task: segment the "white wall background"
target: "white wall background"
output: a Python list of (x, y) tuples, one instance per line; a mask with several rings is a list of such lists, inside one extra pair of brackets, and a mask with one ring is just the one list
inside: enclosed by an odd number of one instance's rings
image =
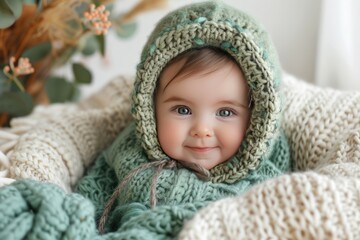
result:
[(347, 90), (360, 90), (360, 70), (359, 66), (360, 62), (359, 58), (360, 54), (360, 0), (328, 0), (323, 1), (319, 33), (317, 56), (315, 81), (317, 85), (324, 86), (329, 86), (340, 89)]
[[(277, 48), (279, 53), (281, 63), (286, 71), (310, 82), (314, 82), (316, 56), (317, 36), (320, 17), (321, 0), (223, 0), (227, 3), (247, 12), (261, 22), (270, 33)], [(87, 96), (104, 85), (107, 81), (120, 74), (127, 74), (134, 75), (136, 65), (140, 58), (140, 52), (154, 26), (159, 19), (171, 10), (186, 4), (198, 1), (196, 0), (169, 0), (168, 6), (162, 9), (144, 13), (138, 16), (137, 21), (139, 25), (137, 31), (134, 36), (129, 39), (120, 39), (111, 31), (107, 37), (107, 54), (105, 60), (96, 55), (86, 59), (80, 59), (92, 69), (94, 79), (92, 84), (82, 88), (83, 96)], [(116, 11), (121, 12), (131, 8), (137, 1), (116, 0)]]

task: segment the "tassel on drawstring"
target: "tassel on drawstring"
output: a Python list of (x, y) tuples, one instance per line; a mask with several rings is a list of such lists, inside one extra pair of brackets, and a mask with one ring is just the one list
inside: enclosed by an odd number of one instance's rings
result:
[(203, 167), (195, 163), (180, 160), (176, 160), (176, 162), (177, 162), (183, 167), (193, 171), (198, 178), (205, 181), (209, 181), (211, 177), (210, 171)]

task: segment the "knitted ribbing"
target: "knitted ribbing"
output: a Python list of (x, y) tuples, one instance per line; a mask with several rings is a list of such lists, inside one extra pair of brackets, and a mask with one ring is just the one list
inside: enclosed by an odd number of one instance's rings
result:
[(322, 159), (326, 161), (330, 159), (327, 154), (339, 145), (343, 139), (348, 137), (349, 132), (356, 129), (360, 129), (360, 91), (342, 91), (317, 87), (301, 81), (289, 75), (284, 82), (284, 86), (283, 90), (286, 100), (284, 106), (284, 120), (282, 124), (288, 138), (295, 169), (302, 170), (314, 169)]
[(212, 204), (198, 212), (194, 218), (186, 223), (180, 234), (178, 239), (185, 240), (240, 239), (347, 239), (360, 239), (360, 180), (355, 178), (329, 177), (313, 173), (303, 173), (283, 176), (264, 182), (240, 197), (225, 199)]
[(349, 134), (338, 138), (337, 144), (328, 152), (327, 156), (319, 161), (315, 170), (320, 173), (332, 176), (341, 176), (356, 177), (360, 179), (360, 128), (349, 132)]
[(264, 155), (269, 154), (274, 144), (273, 139), (279, 132), (281, 113), (281, 98), (278, 90), (281, 81), (280, 68), (276, 52), (268, 35), (256, 21), (246, 14), (235, 9), (223, 3), (210, 1), (186, 6), (170, 13), (161, 20), (150, 36), (143, 50), (140, 64), (138, 65), (133, 96), (132, 112), (137, 125), (137, 134), (150, 160), (170, 159), (161, 149), (157, 137), (154, 115), (153, 96), (157, 81), (161, 72), (169, 61), (188, 49), (210, 46), (219, 48), (229, 53), (240, 66), (250, 88), (255, 106), (252, 110), (250, 125), (238, 152), (234, 157), (210, 170), (213, 182), (223, 182), (232, 183), (244, 178), (250, 171), (258, 168)]
[[(173, 239), (180, 230), (184, 220), (190, 219), (199, 208), (204, 206), (208, 203), (206, 201), (193, 203), (184, 203), (186, 201), (195, 201), (195, 198), (202, 197), (206, 199), (210, 199), (219, 195), (219, 193), (211, 194), (214, 192), (209, 192), (204, 195), (205, 189), (196, 189), (200, 193), (187, 194), (187, 199), (181, 200), (182, 196), (174, 192), (172, 193), (173, 205), (164, 206), (158, 205), (154, 210), (149, 210), (149, 204), (140, 203), (139, 201), (127, 204), (119, 204), (125, 201), (120, 197), (114, 207), (107, 225), (105, 227), (105, 232), (110, 232), (116, 229), (118, 233), (108, 233), (104, 235), (104, 238), (111, 236), (117, 239)], [(106, 201), (114, 190), (116, 186), (115, 182), (117, 178), (114, 171), (106, 162), (106, 154), (103, 153), (95, 163), (88, 173), (79, 183), (77, 187), (77, 191), (87, 198), (91, 199), (96, 209), (96, 218), (98, 221), (105, 206)], [(163, 186), (167, 188), (172, 188), (171, 181), (167, 181), (161, 176), (161, 186), (157, 190), (162, 195), (164, 191)], [(193, 179), (183, 178), (181, 184), (187, 184), (193, 182)], [(144, 189), (144, 194), (138, 194), (146, 199), (150, 189)], [(132, 197), (132, 192), (124, 194), (126, 198)], [(185, 194), (187, 193), (178, 188), (178, 192)], [(244, 189), (248, 187), (248, 184), (244, 184)], [(188, 172), (182, 172), (189, 176)], [(178, 203), (180, 198), (182, 203)], [(187, 179), (188, 183), (183, 181)]]
[(43, 184), (30, 180), (25, 181), (23, 180), (14, 183), (10, 186), (0, 189), (0, 210), (1, 214), (0, 223), (0, 239), (35, 239), (39, 240), (60, 239), (86, 239), (95, 234), (95, 228), (89, 227), (95, 225), (93, 215), (94, 208), (88, 200), (76, 194), (67, 195), (64, 191), (57, 186), (50, 184)]
[(7, 177), (17, 179), (28, 178), (55, 183), (70, 192), (73, 186), (84, 173), (84, 169), (90, 165), (101, 150), (105, 148), (127, 124), (131, 118), (129, 113), (130, 106), (129, 99), (131, 78), (120, 77), (116, 81), (112, 81), (99, 92), (77, 104), (57, 105), (46, 107), (39, 106), (34, 113), (28, 117), (12, 120), (12, 130), (15, 131), (26, 126), (29, 131), (17, 139), (16, 145), (12, 151), (8, 150), (9, 165)]

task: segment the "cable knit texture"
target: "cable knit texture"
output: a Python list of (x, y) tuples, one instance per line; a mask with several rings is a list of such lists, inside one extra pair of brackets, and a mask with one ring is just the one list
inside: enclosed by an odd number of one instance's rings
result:
[(0, 210), (1, 214), (0, 223), (0, 239), (35, 239), (39, 240), (60, 239), (88, 239), (88, 237), (94, 235), (95, 229), (95, 224), (93, 215), (94, 209), (90, 201), (77, 194), (68, 195), (61, 189), (57, 186), (48, 184), (38, 184), (32, 180), (26, 181), (18, 181), (10, 186), (1, 189), (0, 194)]
[(200, 239), (214, 240), (221, 239), (345, 239), (360, 239), (360, 181), (352, 177), (331, 177), (309, 172), (309, 173), (286, 175), (268, 181), (255, 187), (241, 197), (224, 199), (210, 205), (202, 210), (190, 221), (186, 223), (179, 236), (181, 240), (189, 239), (193, 240)]
[[(348, 138), (349, 132), (360, 128), (360, 110), (359, 106), (360, 100), (360, 92), (342, 91), (317, 87), (311, 85), (297, 80), (294, 77), (288, 76), (285, 82), (283, 91), (285, 95), (284, 119), (283, 124), (286, 134), (289, 138), (289, 142), (296, 170), (306, 170), (315, 168), (321, 160), (329, 161), (330, 156), (327, 156), (329, 152), (339, 147), (339, 144)], [(351, 148), (356, 141), (349, 142)]]

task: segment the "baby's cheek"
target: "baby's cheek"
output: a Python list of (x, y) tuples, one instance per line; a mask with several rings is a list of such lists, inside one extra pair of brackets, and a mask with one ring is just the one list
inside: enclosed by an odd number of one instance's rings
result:
[(223, 147), (224, 145), (228, 152), (236, 152), (239, 148), (244, 137), (245, 133), (244, 129), (241, 127), (234, 127), (236, 128), (228, 129), (223, 129), (221, 136), (222, 145)]
[(164, 122), (164, 124), (158, 130), (158, 136), (160, 144), (163, 150), (167, 155), (171, 155), (181, 146), (184, 140), (184, 134), (183, 130), (178, 124), (174, 123)]

